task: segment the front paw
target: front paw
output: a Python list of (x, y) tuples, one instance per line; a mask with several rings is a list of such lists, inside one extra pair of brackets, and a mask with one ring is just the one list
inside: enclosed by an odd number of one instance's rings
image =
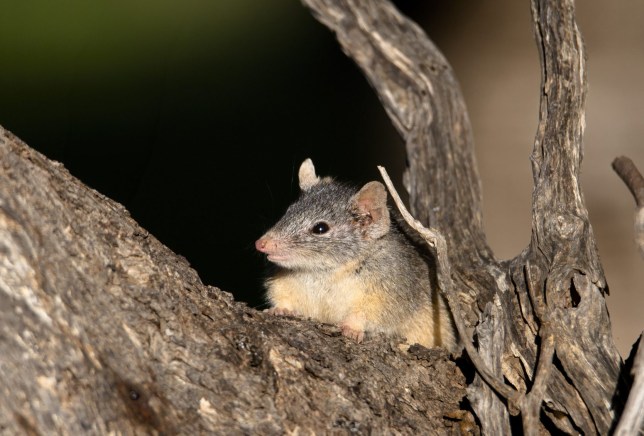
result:
[(271, 307), (273, 308), (265, 309), (264, 312), (266, 313), (277, 316), (283, 316), (300, 317), (300, 314), (293, 310), (277, 307)]
[(342, 325), (340, 326), (342, 333), (342, 335), (346, 337), (350, 338), (354, 340), (358, 343), (362, 342), (364, 338), (364, 331), (362, 330), (357, 330), (347, 325)]

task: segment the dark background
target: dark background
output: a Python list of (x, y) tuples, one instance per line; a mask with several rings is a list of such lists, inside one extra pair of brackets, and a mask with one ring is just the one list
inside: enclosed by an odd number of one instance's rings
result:
[[(355, 65), (341, 52), (334, 38), (297, 0), (182, 0), (99, 1), (90, 3), (73, 0), (53, 3), (42, 1), (4, 1), (0, 18), (0, 124), (52, 159), (59, 160), (84, 183), (125, 205), (135, 219), (166, 245), (189, 260), (205, 283), (223, 288), (254, 307), (261, 304), (264, 260), (254, 251), (254, 241), (277, 220), (297, 194), (296, 170), (303, 158), (312, 157), (319, 172), (362, 183), (379, 177), (374, 166), (384, 164), (399, 180), (404, 164), (404, 147), (375, 96)], [(491, 245), (500, 258), (516, 255), (529, 242), (531, 178), (528, 158), (537, 122), (539, 74), (537, 54), (532, 40), (528, 1), (406, 1), (393, 2), (406, 14), (417, 20), (450, 59), (461, 81), (474, 126), (485, 195), (485, 216)], [(616, 327), (624, 318), (622, 352), (644, 326), (642, 308), (633, 309), (633, 298), (641, 298), (642, 267), (632, 244), (632, 200), (608, 168), (613, 156), (628, 154), (644, 167), (641, 145), (642, 82), (644, 35), (641, 30), (644, 8), (636, 1), (604, 5), (598, 0), (579, 3), (579, 23), (588, 43), (591, 92), (589, 96), (587, 145), (584, 186), (612, 292), (624, 297), (623, 314), (613, 317)]]

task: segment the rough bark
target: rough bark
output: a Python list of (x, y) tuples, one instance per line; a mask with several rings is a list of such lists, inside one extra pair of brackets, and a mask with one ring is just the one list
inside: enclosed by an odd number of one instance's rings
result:
[(155, 433), (173, 434), (224, 433), (281, 434), (305, 429), (321, 433), (352, 431), (369, 433), (376, 429), (387, 432), (442, 434), (456, 421), (444, 416), (457, 414), (464, 393), (465, 379), (444, 351), (416, 347), (409, 353), (398, 350), (396, 342), (376, 336), (360, 346), (342, 337), (338, 328), (299, 320), (274, 318), (235, 302), (229, 294), (203, 285), (185, 260), (171, 252), (130, 218), (125, 208), (83, 185), (56, 162), (51, 162), (0, 128), (0, 373), (0, 433), (58, 434)]
[[(533, 0), (531, 4), (535, 36), (542, 67), (541, 112), (532, 158), (534, 179), (532, 234), (530, 246), (510, 262), (497, 262), (488, 248), (482, 228), (479, 179), (475, 164), (471, 130), (458, 85), (446, 60), (421, 30), (386, 1), (359, 2), (352, 0), (302, 0), (320, 21), (334, 32), (344, 51), (357, 63), (378, 94), (390, 118), (406, 142), (409, 166), (405, 179), (413, 215), (424, 225), (432, 228), (446, 240), (451, 287), (459, 290), (460, 304), (449, 304), (453, 311), (458, 311), (474, 334), (463, 337), (464, 342), (476, 339), (478, 350), (467, 350), (477, 369), (477, 379), (468, 389), (468, 397), (487, 434), (509, 433), (508, 413), (521, 415), (525, 432), (534, 433), (554, 425), (565, 432), (607, 433), (614, 421), (621, 360), (613, 342), (604, 297), (607, 288), (579, 183), (586, 88), (585, 60), (582, 40), (574, 19), (573, 0)], [(507, 401), (497, 401), (496, 394)]]

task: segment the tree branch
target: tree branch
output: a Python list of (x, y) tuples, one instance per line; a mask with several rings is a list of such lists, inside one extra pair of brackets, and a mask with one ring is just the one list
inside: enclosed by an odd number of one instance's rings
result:
[[(404, 16), (387, 0), (374, 0), (366, 3), (355, 0), (302, 0), (312, 11), (315, 17), (334, 32), (343, 50), (357, 63), (376, 92), (392, 122), (406, 143), (409, 166), (404, 178), (406, 188), (410, 196), (410, 211), (420, 222), (441, 232), (452, 250), (463, 253), (453, 259), (454, 272), (459, 276), (464, 269), (473, 278), (465, 289), (474, 288), (468, 293), (463, 290), (458, 294), (463, 306), (471, 308), (464, 310), (468, 323), (473, 324), (478, 318), (478, 311), (472, 303), (476, 298), (492, 298), (495, 281), (488, 271), (478, 271), (474, 265), (489, 265), (495, 261), (486, 243), (482, 222), (480, 180), (476, 166), (471, 128), (461, 91), (451, 68), (442, 54), (415, 23)], [(486, 286), (479, 286), (479, 282), (484, 282)]]
[(634, 231), (635, 241), (639, 249), (640, 254), (644, 259), (644, 178), (630, 158), (624, 157), (617, 157), (612, 164), (613, 168), (627, 186), (635, 198), (638, 209), (635, 216)]
[[(546, 318), (539, 318), (542, 324), (551, 322), (556, 345), (555, 351), (563, 370), (583, 399), (580, 409), (587, 408), (592, 425), (587, 417), (576, 423), (586, 433), (607, 432), (614, 417), (613, 406), (605, 401), (612, 398), (616, 390), (621, 361), (610, 334), (610, 325), (603, 295), (606, 285), (579, 182), (579, 170), (582, 158), (582, 138), (585, 120), (586, 74), (583, 42), (575, 21), (573, 0), (532, 0), (534, 30), (542, 67), (542, 89), (539, 124), (531, 159), (535, 184), (533, 199), (532, 238), (527, 257), (515, 259), (521, 264), (530, 263), (532, 274), (530, 287), (546, 291), (537, 297), (547, 303)], [(547, 396), (564, 398), (561, 387), (550, 383)]]
[(445, 434), (453, 423), (444, 416), (454, 416), (465, 393), (464, 378), (444, 350), (429, 350), (419, 347), (409, 353), (399, 351), (396, 340), (373, 336), (360, 345), (341, 336), (339, 328), (309, 321), (268, 316), (233, 300), (231, 295), (204, 285), (185, 260), (177, 256), (134, 222), (123, 207), (76, 181), (59, 163), (51, 162), (0, 127), (0, 366), (3, 378), (0, 387), (0, 430), (10, 434), (209, 434), (248, 433), (257, 434), (371, 432)]
[(631, 159), (622, 155), (621, 157), (615, 158), (612, 164), (613, 169), (621, 178), (631, 192), (636, 202), (638, 208), (644, 207), (644, 178)]

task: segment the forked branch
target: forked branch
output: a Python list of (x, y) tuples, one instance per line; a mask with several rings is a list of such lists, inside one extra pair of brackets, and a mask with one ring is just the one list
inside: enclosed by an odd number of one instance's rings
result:
[[(485, 383), (472, 385), (467, 396), (485, 432), (508, 431), (507, 405), (498, 399), (498, 394), (508, 400), (510, 412), (522, 411), (525, 433), (536, 431), (543, 410), (555, 426), (566, 432), (606, 433), (614, 419), (613, 399), (621, 361), (611, 337), (608, 315), (603, 296), (606, 285), (579, 182), (586, 89), (586, 75), (583, 44), (574, 16), (574, 0), (531, 0), (532, 18), (542, 69), (540, 117), (532, 158), (534, 180), (532, 240), (529, 248), (509, 262), (498, 262), (488, 248), (482, 225), (480, 183), (475, 162), (471, 129), (460, 89), (448, 63), (422, 30), (385, 0), (302, 0), (322, 23), (331, 28), (345, 52), (360, 66), (405, 142), (409, 166), (403, 182), (410, 195), (410, 209), (416, 220), (408, 220), (436, 251), (440, 285), (452, 311), (465, 348)], [(478, 350), (473, 346), (472, 329), (478, 340)]]

